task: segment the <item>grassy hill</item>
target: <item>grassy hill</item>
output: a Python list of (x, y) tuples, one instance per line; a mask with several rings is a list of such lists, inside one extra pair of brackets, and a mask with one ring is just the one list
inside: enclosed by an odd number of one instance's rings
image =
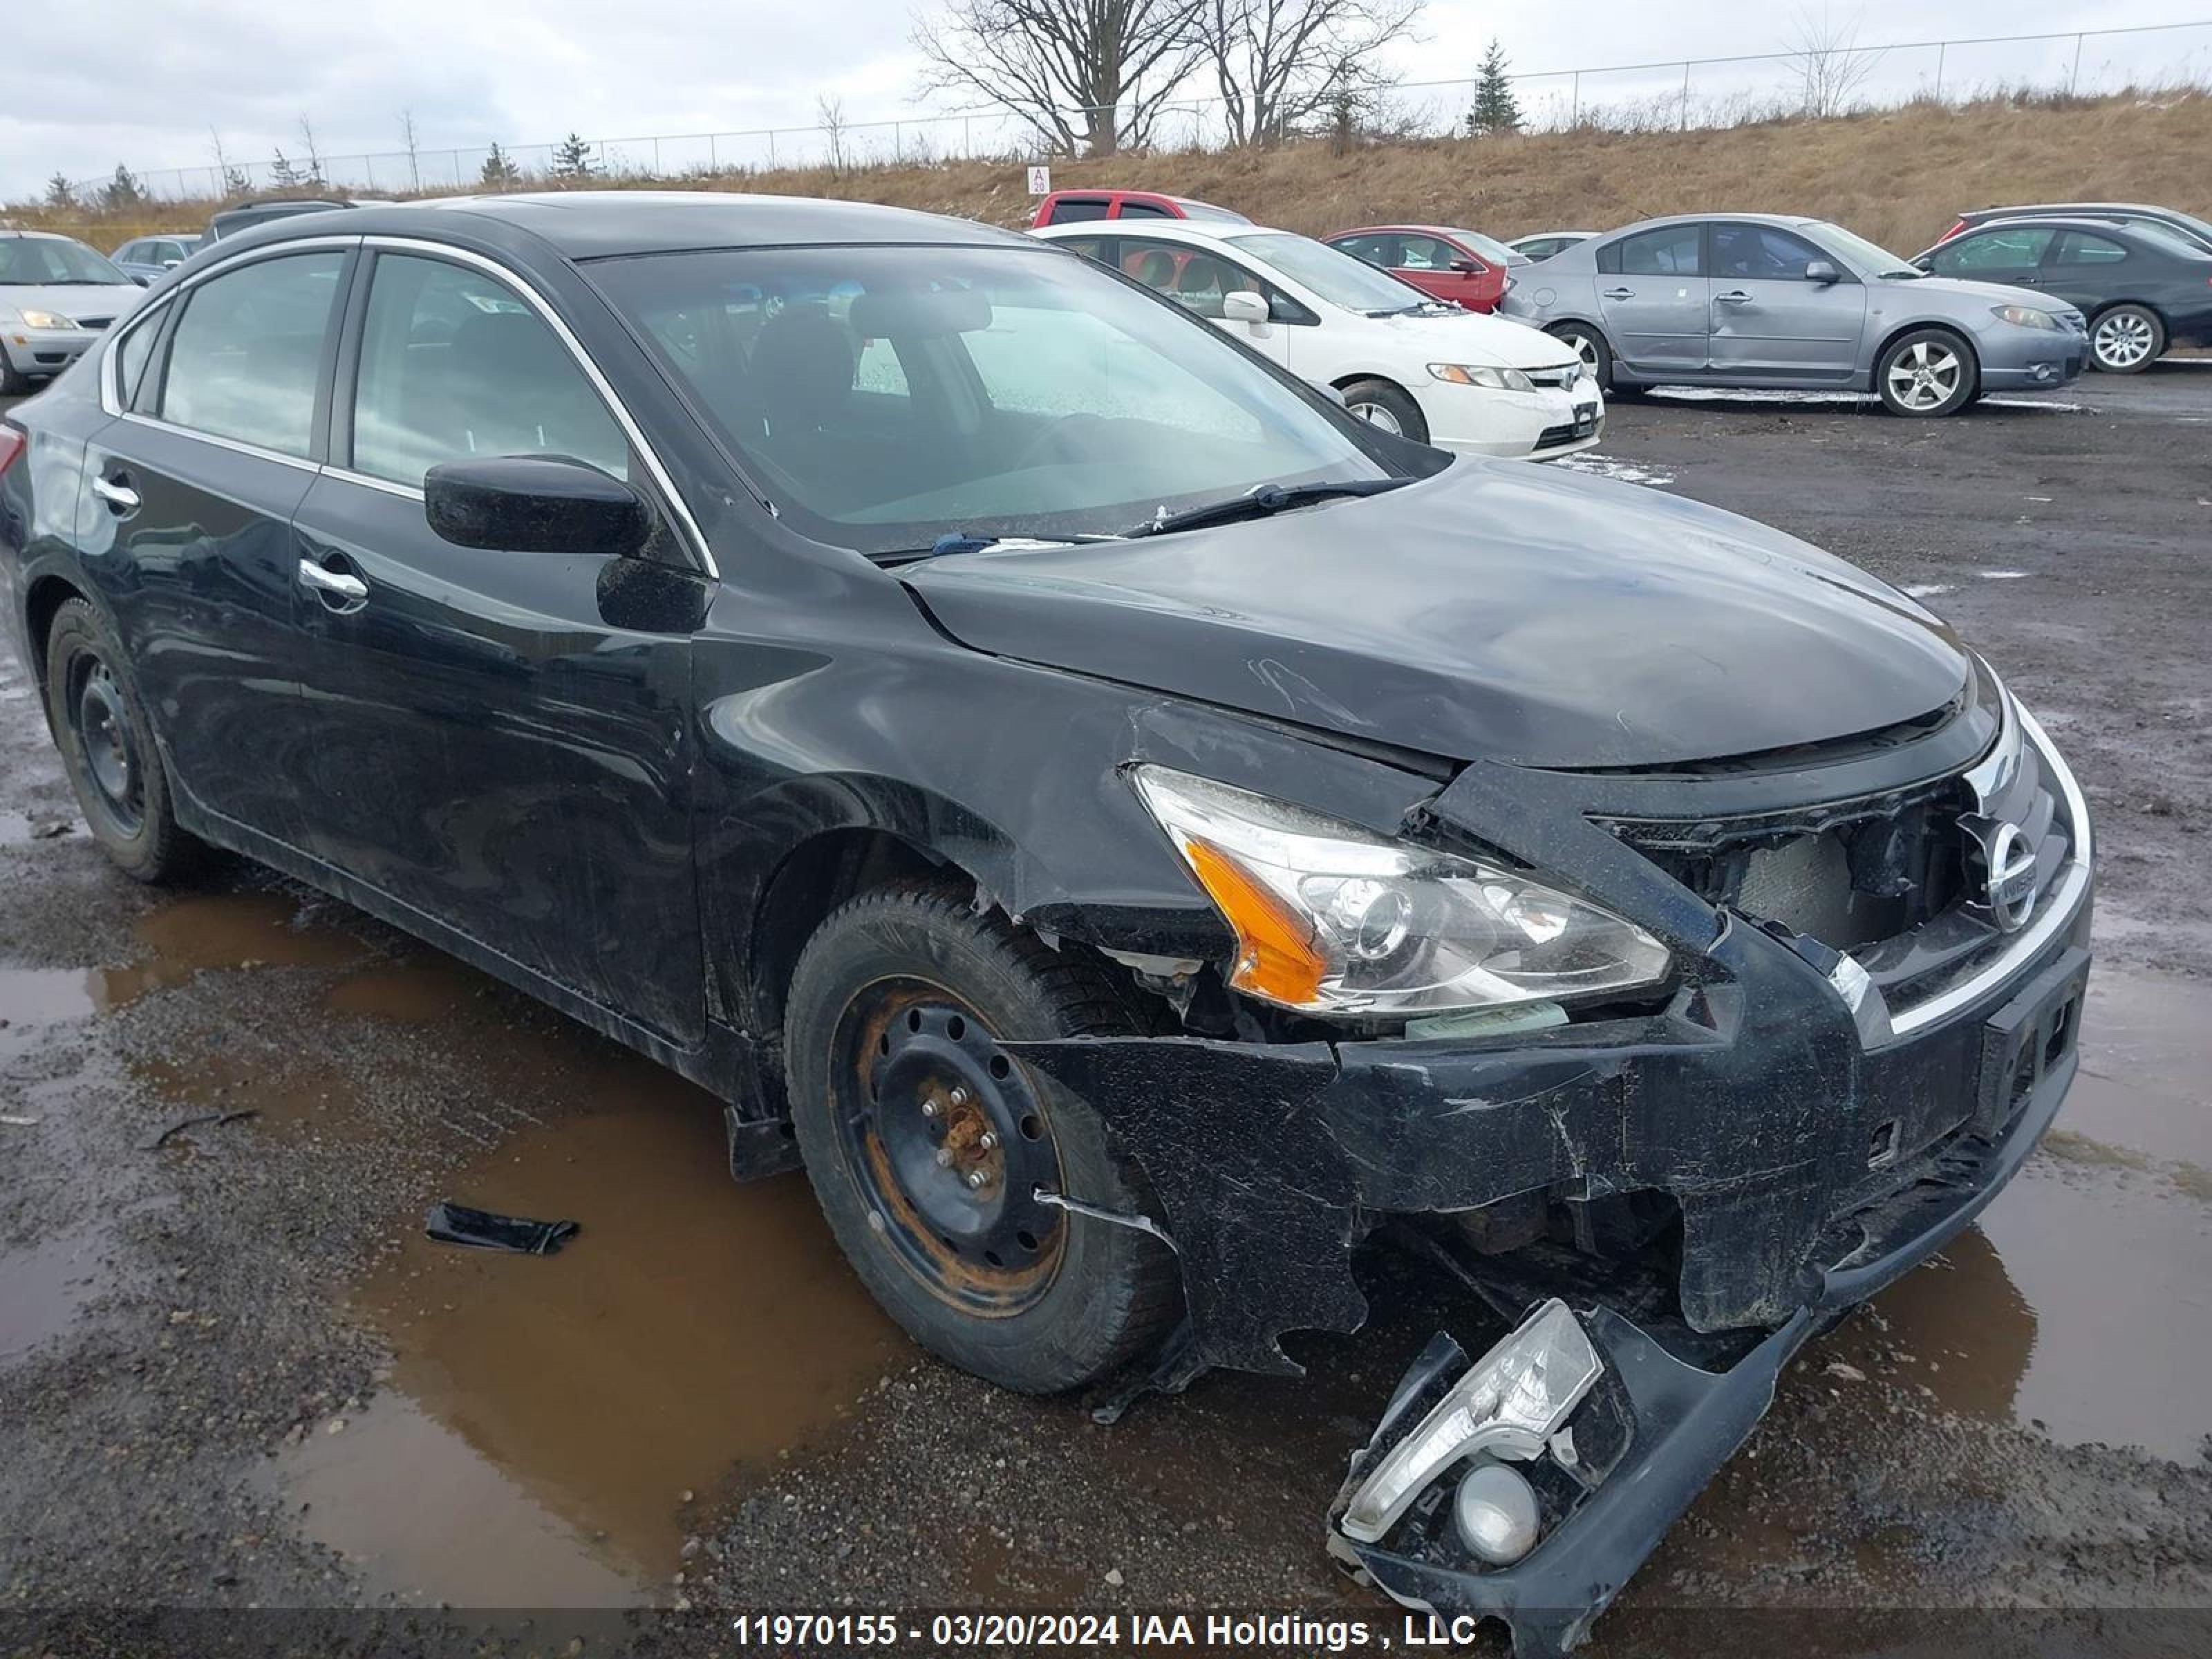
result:
[[(1375, 140), (1340, 151), (1320, 141), (1254, 152), (1152, 154), (1054, 165), (1056, 185), (1119, 185), (1196, 196), (1237, 208), (1261, 222), (1316, 234), (1360, 222), (1408, 221), (1459, 223), (1504, 237), (1547, 227), (1602, 228), (1660, 213), (1723, 210), (1802, 212), (1832, 219), (1905, 254), (1935, 240), (1960, 207), (2051, 198), (2149, 201), (2212, 216), (2212, 93), (2186, 90), (2079, 99), (2041, 96), (1993, 99), (1959, 106), (1927, 103), (1823, 120), (1788, 119), (1692, 131), (1582, 130), (1480, 139)], [(965, 161), (896, 167), (798, 169), (617, 183), (830, 196), (904, 205), (1010, 224), (1025, 223), (1030, 210), (1020, 165)], [(15, 222), (65, 228), (104, 248), (149, 228), (198, 228), (217, 203), (156, 204), (125, 216), (16, 209)]]

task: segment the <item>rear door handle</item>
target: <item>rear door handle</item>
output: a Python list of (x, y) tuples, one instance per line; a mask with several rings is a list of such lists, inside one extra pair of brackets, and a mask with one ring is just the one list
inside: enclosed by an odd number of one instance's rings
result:
[(368, 585), (359, 577), (329, 569), (308, 558), (301, 557), (297, 568), (298, 579), (303, 586), (351, 606), (365, 603), (368, 596)]
[(1634, 290), (1624, 288), (1617, 288), (1602, 292), (1601, 297), (1611, 300), (1623, 300), (1633, 297)]
[(118, 516), (127, 515), (138, 510), (142, 503), (140, 495), (125, 482), (95, 475), (91, 483), (91, 489)]
[(1747, 293), (1740, 289), (1720, 294), (1714, 296), (1716, 302), (1728, 304), (1742, 304), (1750, 302), (1753, 297)]

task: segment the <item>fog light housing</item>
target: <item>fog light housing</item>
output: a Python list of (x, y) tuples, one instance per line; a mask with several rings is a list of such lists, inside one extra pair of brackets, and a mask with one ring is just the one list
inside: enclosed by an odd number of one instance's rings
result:
[(1577, 1318), (1563, 1302), (1554, 1297), (1540, 1305), (1510, 1334), (1476, 1362), (1417, 1425), (1385, 1454), (1355, 1492), (1338, 1524), (1345, 1536), (1360, 1543), (1377, 1543), (1433, 1480), (1462, 1459), (1485, 1453), (1489, 1458), (1528, 1461), (1540, 1455), (1547, 1440), (1566, 1420), (1601, 1373), (1601, 1362)]
[(1491, 1566), (1506, 1566), (1520, 1560), (1535, 1546), (1540, 1529), (1540, 1510), (1534, 1490), (1524, 1475), (1502, 1463), (1485, 1462), (1472, 1468), (1462, 1479), (1454, 1499), (1454, 1524), (1460, 1541), (1474, 1558)]

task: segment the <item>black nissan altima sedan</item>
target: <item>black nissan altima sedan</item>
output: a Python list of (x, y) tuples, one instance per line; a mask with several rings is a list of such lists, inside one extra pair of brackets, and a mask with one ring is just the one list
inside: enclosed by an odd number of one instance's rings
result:
[(2073, 1079), (2091, 905), (2090, 824), (2058, 751), (1988, 665), (1914, 602), (1802, 542), (1680, 498), (1525, 463), (1455, 459), (1358, 423), (1333, 398), (1096, 263), (1010, 233), (889, 209), (763, 197), (575, 194), (355, 210), (268, 225), (199, 253), (0, 432), (0, 597), (93, 834), (124, 872), (164, 881), (211, 845), (256, 858), (437, 944), (715, 1091), (740, 1178), (803, 1164), (855, 1270), (919, 1341), (986, 1377), (1034, 1392), (1099, 1383), (1102, 1413), (1220, 1366), (1286, 1373), (1285, 1332), (1358, 1330), (1368, 1313), (1354, 1253), (1382, 1238), (1427, 1256), (1450, 1323), (1485, 1309), (1513, 1326), (1474, 1359), (1440, 1334), (1355, 1462), (1326, 1536), (1394, 1595), (1444, 1611), (1505, 1611), (1535, 1651), (1606, 1601), (1757, 1419), (1799, 1346), (1959, 1232), (2021, 1165)]

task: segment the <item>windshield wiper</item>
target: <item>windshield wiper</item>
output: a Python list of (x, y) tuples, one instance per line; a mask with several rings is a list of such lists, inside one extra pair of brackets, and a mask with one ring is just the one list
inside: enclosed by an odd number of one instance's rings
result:
[(1289, 508), (1334, 498), (1369, 496), (1382, 494), (1413, 482), (1406, 477), (1289, 485), (1263, 483), (1240, 495), (1172, 514), (1158, 513), (1154, 518), (1124, 532), (1130, 537), (1150, 536), (1272, 515)]

